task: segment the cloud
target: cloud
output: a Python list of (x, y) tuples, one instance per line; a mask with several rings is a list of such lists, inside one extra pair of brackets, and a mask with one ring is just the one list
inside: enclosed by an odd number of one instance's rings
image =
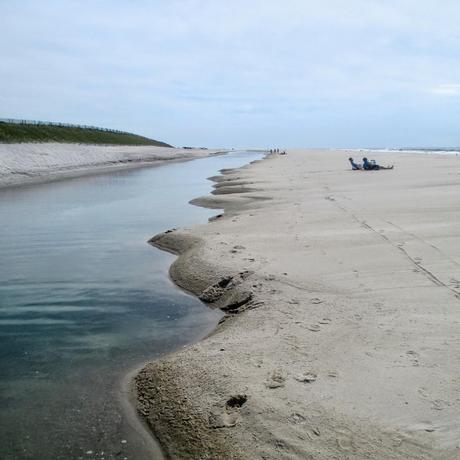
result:
[(460, 95), (460, 84), (441, 84), (431, 89), (431, 93), (442, 96), (456, 96)]
[[(407, 115), (410, 111), (436, 119), (435, 96), (453, 96), (459, 93), (458, 85), (438, 83), (460, 81), (460, 62), (458, 58), (460, 3), (455, 0), (444, 0), (440, 3), (433, 0), (328, 0), (324, 3), (310, 0), (235, 0), (231, 2), (210, 0), (137, 0), (130, 2), (111, 0), (90, 0), (4, 2), (0, 1), (0, 20), (2, 27), (2, 64), (0, 74), (2, 116), (49, 119), (109, 126), (159, 137), (174, 144), (255, 145), (277, 142), (286, 145), (341, 145), (353, 143), (358, 146), (371, 136), (396, 144), (405, 142), (384, 120), (396, 120), (407, 128), (399, 131), (420, 133), (419, 145), (430, 142), (426, 129), (419, 130), (416, 119)], [(441, 124), (435, 138), (442, 138), (444, 132)], [(209, 129), (219, 119), (219, 129)], [(330, 131), (331, 119), (338, 129)], [(364, 137), (362, 126), (368, 131)]]

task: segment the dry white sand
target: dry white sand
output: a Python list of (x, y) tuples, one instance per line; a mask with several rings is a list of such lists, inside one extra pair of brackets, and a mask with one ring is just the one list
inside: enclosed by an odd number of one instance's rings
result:
[(53, 179), (69, 177), (108, 170), (144, 166), (148, 164), (159, 164), (165, 161), (177, 161), (202, 157), (218, 153), (218, 150), (182, 149), (148, 146), (122, 146), (100, 145), (55, 143), (31, 143), (9, 144), (0, 143), (0, 187), (47, 181)]
[(393, 171), (362, 172), (349, 170), (346, 151), (289, 151), (287, 156), (275, 156), (216, 178), (218, 195), (200, 200), (201, 204), (226, 208), (224, 216), (202, 226), (169, 232), (155, 237), (155, 245), (181, 254), (171, 268), (171, 276), (180, 285), (227, 312), (226, 320), (207, 339), (146, 367), (137, 377), (139, 409), (155, 432), (170, 458), (319, 459), (460, 459), (460, 157), (425, 155), (374, 155), (378, 162), (396, 163)]

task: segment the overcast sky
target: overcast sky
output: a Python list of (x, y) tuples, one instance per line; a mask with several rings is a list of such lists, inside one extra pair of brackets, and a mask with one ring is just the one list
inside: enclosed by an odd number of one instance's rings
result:
[(43, 0), (0, 0), (0, 116), (92, 124), (132, 131), (177, 145), (218, 146), (341, 147), (460, 146), (460, 0), (187, 0), (95, 0), (89, 1)]

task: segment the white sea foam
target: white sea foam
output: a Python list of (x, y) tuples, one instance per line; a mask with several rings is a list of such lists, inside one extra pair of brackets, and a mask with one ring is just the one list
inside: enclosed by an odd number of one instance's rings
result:
[(407, 149), (383, 148), (353, 148), (351, 149), (336, 149), (339, 150), (354, 152), (365, 153), (370, 152), (374, 153), (397, 154), (423, 154), (446, 155), (460, 155), (460, 149), (431, 149), (425, 148), (413, 149), (405, 148)]

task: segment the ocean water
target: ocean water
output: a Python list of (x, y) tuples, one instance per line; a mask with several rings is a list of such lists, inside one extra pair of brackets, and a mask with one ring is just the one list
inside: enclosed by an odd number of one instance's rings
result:
[(368, 152), (369, 153), (375, 152), (382, 153), (412, 153), (423, 154), (446, 155), (453, 155), (458, 156), (460, 153), (460, 148), (389, 148), (385, 149), (379, 148), (370, 148), (368, 149), (340, 149), (343, 150), (353, 152), (364, 153)]
[(237, 167), (259, 158), (260, 153), (238, 152), (234, 154), (156, 167), (116, 172), (0, 191), (0, 459), (33, 459), (114, 458), (140, 460), (152, 457), (152, 444), (147, 434), (139, 435), (139, 426), (128, 417), (120, 396), (121, 382), (128, 371), (148, 360), (197, 340), (213, 329), (221, 316), (220, 312), (210, 310), (195, 298), (175, 287), (168, 278), (168, 269), (175, 257), (146, 244), (150, 237), (169, 228), (202, 223), (217, 212), (189, 205), (190, 199), (209, 193), (212, 184), (205, 178), (217, 174), (219, 169)]

